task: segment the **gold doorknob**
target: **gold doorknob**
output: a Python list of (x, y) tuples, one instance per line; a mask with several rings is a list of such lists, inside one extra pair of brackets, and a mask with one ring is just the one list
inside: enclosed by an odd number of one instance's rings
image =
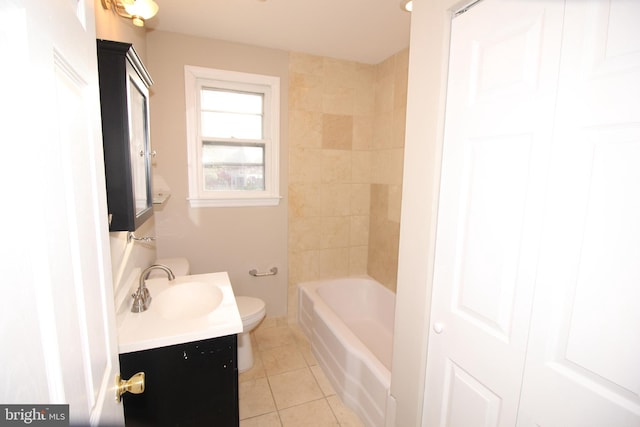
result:
[(122, 380), (119, 373), (116, 377), (116, 401), (119, 402), (121, 401), (121, 397), (124, 393), (129, 392), (133, 394), (140, 394), (144, 392), (145, 388), (145, 376), (144, 372), (138, 372), (129, 379), (127, 380)]

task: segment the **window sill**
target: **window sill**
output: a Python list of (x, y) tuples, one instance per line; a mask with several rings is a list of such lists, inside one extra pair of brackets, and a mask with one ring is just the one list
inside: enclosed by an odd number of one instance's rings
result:
[(206, 199), (202, 198), (198, 199), (194, 198), (188, 199), (191, 208), (223, 207), (248, 207), (271, 206), (278, 206), (281, 198), (280, 196), (274, 196), (270, 197), (260, 197), (250, 198), (246, 197), (242, 198), (226, 198)]

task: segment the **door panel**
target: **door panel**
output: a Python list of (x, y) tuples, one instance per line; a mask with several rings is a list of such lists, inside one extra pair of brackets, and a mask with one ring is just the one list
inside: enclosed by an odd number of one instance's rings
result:
[(454, 261), (453, 280), (452, 313), (464, 319), (470, 325), (492, 335), (505, 343), (509, 343), (517, 280), (519, 247), (521, 241), (531, 144), (531, 134), (519, 135), (504, 135), (498, 138), (474, 138), (468, 141), (465, 151), (467, 156), (460, 172), (461, 176), (460, 206), (457, 232), (459, 240)]
[(51, 267), (58, 282), (56, 291), (53, 295), (57, 325), (66, 325), (58, 330), (58, 338), (64, 348), (74, 348), (74, 352), (63, 352), (61, 360), (63, 373), (77, 371), (78, 375), (64, 375), (65, 394), (77, 394), (71, 401), (81, 398), (86, 406), (78, 413), (90, 413), (96, 404), (97, 390), (110, 365), (108, 341), (109, 333), (106, 329), (103, 297), (100, 284), (97, 280), (96, 261), (102, 255), (95, 234), (99, 227), (95, 220), (103, 215), (93, 203), (96, 189), (90, 180), (77, 177), (92, 177), (96, 172), (91, 160), (96, 157), (95, 147), (87, 143), (87, 137), (93, 130), (91, 126), (92, 120), (88, 115), (93, 110), (86, 108), (92, 97), (86, 82), (60, 54), (54, 55), (54, 77), (56, 114), (59, 139), (50, 142), (56, 155), (50, 158), (51, 173), (63, 177), (54, 200), (49, 200), (49, 207), (54, 208), (51, 219), (57, 224), (56, 231), (49, 232), (58, 234), (52, 241), (51, 250), (63, 256)]
[(443, 421), (443, 425), (454, 427), (463, 427), (473, 425), (490, 427), (498, 425), (500, 416), (501, 398), (470, 374), (449, 359), (446, 363), (445, 371), (444, 392)]
[(640, 313), (637, 306), (640, 296), (640, 225), (640, 84), (640, 29), (631, 17), (640, 15), (640, 3), (615, 0), (608, 2), (591, 2), (580, 5), (568, 3), (565, 19), (564, 43), (558, 91), (557, 129), (555, 135), (549, 203), (541, 253), (527, 364), (524, 378), (521, 415), (522, 425), (536, 424), (555, 426), (639, 426), (640, 422)]
[[(637, 164), (640, 157), (640, 128), (628, 135), (629, 139), (621, 141), (612, 136), (594, 143), (588, 149), (593, 152), (587, 203), (583, 229), (583, 241), (574, 283), (572, 307), (562, 320), (568, 327), (560, 337), (557, 354), (563, 354), (566, 362), (585, 369), (595, 381), (605, 380), (623, 387), (636, 394), (640, 395), (640, 373), (636, 357), (639, 353), (638, 328), (628, 326), (640, 324), (640, 311), (632, 304), (627, 303), (628, 298), (638, 296), (634, 289), (640, 281), (640, 227), (638, 223), (640, 212), (640, 191), (631, 191), (630, 184), (640, 183), (640, 169)], [(616, 355), (616, 364), (610, 358), (602, 358), (601, 347), (607, 348), (607, 354)]]
[(515, 426), (525, 357), (542, 215), (542, 204), (552, 129), (562, 23), (562, 5), (554, 2), (517, 2), (485, 0), (453, 19), (445, 130), (431, 318), (434, 331), (430, 334), (425, 395), (425, 426)]

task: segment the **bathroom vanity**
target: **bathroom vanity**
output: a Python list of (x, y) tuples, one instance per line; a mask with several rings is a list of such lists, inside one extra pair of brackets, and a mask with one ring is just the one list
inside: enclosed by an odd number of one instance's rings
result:
[(120, 355), (121, 375), (128, 378), (141, 371), (145, 372), (145, 391), (141, 394), (127, 394), (123, 395), (126, 426), (239, 426), (238, 389), (238, 375), (236, 363), (237, 342), (236, 334), (222, 337), (123, 354)]
[(242, 332), (242, 322), (227, 272), (179, 276), (170, 281), (165, 277), (147, 279), (146, 285), (152, 297), (148, 310), (139, 313), (131, 312), (131, 299), (128, 295), (119, 306), (117, 314), (121, 377), (127, 379), (139, 372), (145, 373), (145, 390), (140, 394), (125, 393), (123, 397), (126, 426), (239, 426), (237, 347), (237, 334)]

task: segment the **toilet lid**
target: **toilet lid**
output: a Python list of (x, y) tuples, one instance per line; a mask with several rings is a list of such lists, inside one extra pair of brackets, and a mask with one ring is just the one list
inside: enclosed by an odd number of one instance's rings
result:
[(243, 296), (236, 296), (236, 303), (241, 317), (243, 321), (253, 318), (258, 317), (264, 316), (265, 309), (265, 305), (264, 301), (258, 298), (249, 297)]

